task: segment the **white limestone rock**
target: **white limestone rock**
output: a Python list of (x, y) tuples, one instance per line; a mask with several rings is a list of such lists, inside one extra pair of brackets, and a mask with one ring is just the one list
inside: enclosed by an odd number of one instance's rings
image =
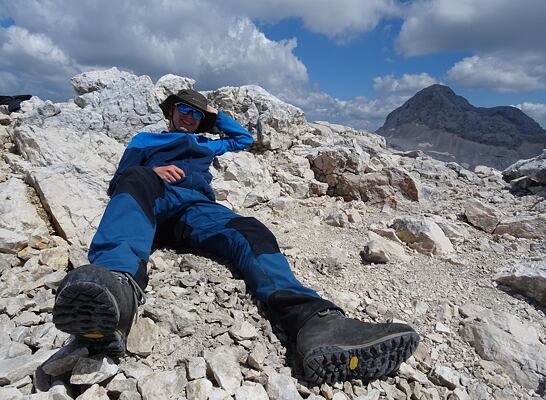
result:
[(238, 87), (224, 87), (208, 93), (208, 99), (212, 101), (213, 105), (234, 117), (245, 127), (255, 134), (257, 139), (255, 146), (271, 150), (282, 149), (288, 149), (299, 135), (299, 134), (307, 129), (307, 123), (303, 111), (296, 107), (283, 102), (259, 86), (249, 85)]
[(107, 379), (117, 374), (119, 368), (117, 364), (108, 357), (98, 355), (90, 358), (80, 358), (74, 366), (70, 379), (70, 383), (81, 385), (91, 385), (102, 382)]
[(72, 78), (71, 82), (78, 95), (75, 99), (75, 103), (86, 110), (90, 109), (103, 115), (105, 130), (109, 136), (127, 144), (132, 135), (139, 131), (154, 131), (161, 125), (165, 126), (164, 118), (158, 104), (154, 85), (148, 75), (137, 76), (114, 67), (108, 70), (84, 72)]
[(464, 208), (465, 215), (469, 223), (474, 226), (488, 233), (492, 233), (495, 229), (500, 221), (500, 218), (497, 210), (490, 206), (484, 204), (480, 201), (476, 199), (471, 199), (466, 201)]
[(242, 377), (241, 370), (236, 355), (232, 349), (226, 346), (220, 346), (204, 356), (212, 373), (218, 385), (232, 395), (234, 394), (237, 388), (241, 385)]
[(294, 379), (288, 376), (274, 372), (269, 374), (266, 388), (268, 396), (272, 400), (303, 400), (303, 399), (297, 390)]
[(12, 254), (16, 254), (26, 246), (28, 242), (28, 236), (20, 234), (9, 229), (0, 228), (0, 252), (5, 253)]
[(186, 389), (186, 396), (188, 400), (206, 400), (208, 399), (213, 387), (213, 385), (208, 379), (204, 378), (200, 378), (195, 380), (188, 382)]
[(214, 387), (209, 395), (209, 399), (207, 400), (232, 400), (233, 398), (231, 395), (221, 388)]
[(504, 367), (508, 374), (512, 377), (521, 385), (529, 389), (537, 390), (540, 381), (546, 373), (546, 345), (539, 340), (538, 332), (534, 326), (520, 322), (516, 317), (505, 312), (500, 311), (496, 312), (474, 304), (468, 303), (462, 309), (462, 314), (467, 317), (463, 322), (464, 326), (459, 333), (475, 348), (477, 353), (484, 359), (493, 361)]
[(37, 368), (54, 354), (57, 350), (44, 350), (40, 349), (35, 354), (25, 355), (5, 360), (0, 360), (0, 385), (6, 385), (17, 381), (27, 376), (32, 375)]
[(452, 244), (437, 224), (433, 220), (422, 217), (417, 218), (411, 217), (404, 217), (393, 220), (391, 227), (396, 230), (397, 237), (414, 249), (421, 253), (429, 255), (435, 255), (446, 256), (453, 253), (454, 249)]
[(150, 355), (157, 340), (158, 332), (155, 322), (149, 318), (139, 318), (133, 325), (127, 339), (127, 350), (132, 353), (144, 356)]
[(268, 353), (267, 347), (259, 341), (249, 355), (247, 360), (247, 364), (254, 368), (258, 370), (262, 370), (264, 365), (265, 358), (267, 357)]
[(244, 382), (243, 386), (239, 387), (235, 393), (235, 400), (269, 400), (269, 398), (266, 391), (262, 385), (258, 383), (248, 382)]
[(438, 385), (446, 387), (451, 390), (453, 390), (460, 385), (460, 379), (459, 375), (450, 368), (445, 366), (436, 366), (430, 374), (430, 378), (432, 382)]
[(109, 398), (107, 394), (107, 390), (97, 384), (93, 384), (93, 385), (86, 390), (86, 391), (76, 398), (76, 400), (109, 400)]
[(34, 205), (30, 202), (29, 191), (26, 184), (20, 179), (14, 178), (10, 178), (8, 181), (0, 183), (0, 228), (11, 230), (19, 234), (30, 236), (36, 229), (40, 228), (47, 229), (44, 221), (39, 216)]
[(338, 210), (328, 214), (324, 220), (326, 224), (337, 227), (343, 227), (347, 226), (349, 221), (347, 215), (342, 211)]
[(206, 360), (202, 357), (192, 357), (187, 364), (187, 374), (188, 380), (192, 380), (202, 378), (206, 376)]
[(537, 239), (543, 239), (546, 235), (546, 214), (532, 215), (526, 215), (522, 214), (517, 216), (503, 219), (501, 221), (493, 232), (498, 235), (508, 234), (518, 238)]
[(426, 375), (422, 372), (412, 367), (408, 364), (404, 362), (400, 366), (397, 375), (410, 381), (416, 381), (423, 385), (428, 385), (430, 383)]
[[(51, 173), (47, 168), (35, 171), (31, 176), (34, 186), (50, 212), (53, 224), (59, 233), (66, 237), (70, 242), (84, 247), (88, 246), (97, 229), (108, 199), (106, 192), (106, 187), (97, 187), (87, 183), (81, 177), (77, 177), (70, 173), (62, 174)], [(74, 199), (80, 199), (76, 203)]]
[(442, 230), (449, 240), (455, 243), (459, 242), (463, 242), (470, 237), (470, 233), (463, 224), (450, 221), (446, 220), (442, 218), (434, 218), (436, 223)]
[(258, 333), (255, 327), (247, 321), (239, 321), (232, 326), (229, 331), (230, 334), (235, 340), (240, 341), (254, 339)]
[(49, 267), (55, 271), (61, 270), (65, 270), (68, 266), (69, 256), (69, 250), (68, 246), (59, 246), (45, 249), (40, 251), (39, 259), (40, 263)]
[(505, 180), (510, 181), (524, 176), (538, 183), (546, 184), (546, 153), (544, 150), (543, 153), (533, 158), (524, 160), (520, 160), (505, 169), (502, 173)]
[(14, 387), (0, 387), (0, 399), (7, 400), (23, 400), (25, 397), (21, 391)]
[(168, 74), (163, 76), (155, 83), (155, 87), (154, 92), (158, 103), (163, 102), (169, 95), (175, 94), (184, 89), (193, 89), (196, 82), (195, 80), (190, 78), (177, 76), (178, 75)]
[(499, 272), (494, 278), (497, 283), (507, 286), (523, 294), (528, 297), (537, 301), (542, 305), (546, 305), (546, 260), (540, 261), (522, 261), (516, 264), (509, 269)]
[(393, 261), (398, 261), (407, 262), (411, 260), (411, 256), (407, 255), (403, 247), (399, 244), (393, 241), (384, 238), (373, 232), (368, 232), (368, 241), (364, 247), (363, 256), (364, 259), (370, 262), (383, 263), (387, 263)]
[(139, 379), (138, 384), (143, 400), (169, 400), (177, 398), (184, 392), (187, 382), (184, 370), (182, 369), (177, 369), (175, 370), (155, 372)]
[(13, 342), (8, 339), (6, 343), (0, 344), (0, 360), (3, 360), (17, 357), (32, 354), (32, 352), (30, 348), (24, 344), (17, 342)]
[(107, 384), (106, 388), (109, 394), (118, 395), (124, 392), (137, 392), (137, 381), (132, 378), (126, 378), (123, 373), (119, 373)]
[(126, 392), (122, 392), (119, 397), (118, 400), (141, 400), (142, 398), (139, 392), (135, 391), (124, 391)]

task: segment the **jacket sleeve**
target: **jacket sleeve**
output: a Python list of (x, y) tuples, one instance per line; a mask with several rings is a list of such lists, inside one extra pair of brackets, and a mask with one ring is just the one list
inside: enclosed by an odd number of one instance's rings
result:
[(140, 148), (132, 147), (129, 145), (125, 150), (120, 161), (117, 169), (109, 184), (107, 192), (108, 196), (112, 196), (118, 181), (123, 172), (129, 168), (135, 166), (143, 165), (145, 160), (144, 149)]
[(220, 131), (222, 131), (227, 134), (228, 138), (216, 139), (200, 138), (205, 143), (201, 143), (213, 151), (214, 155), (218, 156), (227, 152), (245, 149), (251, 146), (254, 140), (250, 132), (239, 124), (238, 122), (221, 111), (219, 111), (216, 123), (216, 128)]

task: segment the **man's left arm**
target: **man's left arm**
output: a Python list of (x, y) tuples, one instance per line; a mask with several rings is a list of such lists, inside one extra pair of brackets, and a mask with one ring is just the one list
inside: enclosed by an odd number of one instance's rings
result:
[(200, 138), (204, 145), (213, 151), (216, 156), (232, 151), (242, 150), (251, 146), (254, 140), (251, 133), (243, 127), (235, 120), (223, 112), (219, 110), (215, 128), (223, 132), (229, 137), (220, 139), (214, 139)]

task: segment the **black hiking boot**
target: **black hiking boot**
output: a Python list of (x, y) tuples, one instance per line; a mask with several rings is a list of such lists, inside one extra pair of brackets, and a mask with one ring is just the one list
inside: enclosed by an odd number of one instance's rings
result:
[(138, 305), (144, 304), (145, 300), (143, 291), (128, 273), (114, 272), (97, 265), (87, 265), (72, 270), (61, 282), (57, 292), (53, 313), (53, 321), (57, 329), (76, 336), (77, 340), (89, 347), (90, 352), (107, 354), (113, 357), (120, 357), (124, 355), (126, 350), (126, 340), (137, 312)]
[(335, 310), (325, 310), (316, 314), (299, 330), (296, 341), (297, 351), (303, 363), (304, 374), (307, 380), (316, 384), (340, 382), (353, 379), (361, 379), (366, 382), (386, 375), (397, 369), (399, 365), (410, 357), (416, 349), (419, 342), (419, 335), (408, 325), (396, 323), (369, 323), (345, 317), (341, 311)]

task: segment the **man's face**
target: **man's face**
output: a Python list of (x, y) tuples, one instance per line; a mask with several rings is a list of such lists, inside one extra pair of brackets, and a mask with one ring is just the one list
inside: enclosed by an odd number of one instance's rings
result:
[(200, 123), (199, 120), (194, 119), (192, 112), (185, 114), (181, 112), (173, 105), (172, 107), (171, 128), (178, 132), (190, 133), (194, 133), (197, 129)]

